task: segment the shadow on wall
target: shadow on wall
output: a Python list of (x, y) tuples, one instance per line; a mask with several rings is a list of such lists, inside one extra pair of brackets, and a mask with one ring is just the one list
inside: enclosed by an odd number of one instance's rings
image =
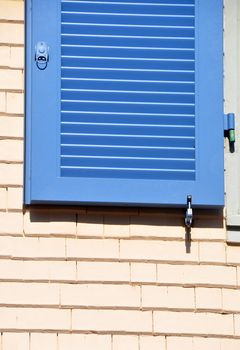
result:
[(24, 219), (24, 231), (27, 236), (47, 236), (77, 238), (90, 238), (143, 239), (170, 240), (185, 241), (185, 247), (186, 253), (191, 253), (191, 242), (195, 240), (201, 239), (203, 234), (210, 237), (213, 233), (220, 232), (224, 227), (224, 218), (222, 209), (197, 209), (193, 210), (193, 223), (192, 228), (187, 228), (184, 224), (186, 209), (143, 208), (111, 207), (83, 207), (49, 206), (33, 206), (25, 208)]
[[(111, 225), (128, 225), (132, 224), (137, 225), (143, 225), (160, 227), (165, 226), (184, 227), (184, 224), (186, 209), (145, 208), (109, 207), (98, 207), (48, 206), (28, 206), (24, 208), (25, 215), (28, 215), (31, 222), (36, 223), (65, 222), (79, 222), (79, 218), (85, 223), (100, 225), (104, 224)], [(224, 217), (222, 209), (193, 209), (193, 228), (224, 228)]]

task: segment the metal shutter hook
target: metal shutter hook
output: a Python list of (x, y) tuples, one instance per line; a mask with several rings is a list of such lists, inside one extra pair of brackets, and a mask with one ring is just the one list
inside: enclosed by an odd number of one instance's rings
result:
[(37, 67), (41, 70), (45, 70), (47, 66), (49, 59), (49, 49), (46, 43), (42, 41), (40, 42), (38, 42), (35, 48), (35, 59)]

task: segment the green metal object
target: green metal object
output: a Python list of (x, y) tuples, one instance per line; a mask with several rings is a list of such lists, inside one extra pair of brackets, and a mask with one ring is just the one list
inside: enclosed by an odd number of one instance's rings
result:
[(236, 130), (233, 129), (229, 130), (229, 142), (235, 142), (235, 131)]

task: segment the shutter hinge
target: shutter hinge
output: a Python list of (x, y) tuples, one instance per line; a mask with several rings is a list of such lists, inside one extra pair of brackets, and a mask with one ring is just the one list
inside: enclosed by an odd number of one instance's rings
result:
[(235, 149), (235, 114), (233, 113), (227, 113), (229, 114), (224, 114), (224, 136), (228, 138), (229, 142), (229, 147), (230, 153), (234, 153)]
[(235, 114), (233, 113), (227, 113), (229, 114), (224, 114), (224, 136), (227, 137), (228, 137), (230, 144), (231, 142), (234, 143), (235, 141)]

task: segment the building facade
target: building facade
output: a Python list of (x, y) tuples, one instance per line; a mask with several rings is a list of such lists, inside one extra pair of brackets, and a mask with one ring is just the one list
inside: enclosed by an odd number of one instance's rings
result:
[[(174, 350), (183, 348), (187, 350), (237, 350), (240, 346), (240, 246), (229, 241), (224, 209), (194, 209), (194, 221), (190, 241), (184, 225), (185, 209), (91, 207), (55, 206), (23, 206), (24, 120), (24, 2), (20, 0), (0, 0), (0, 333), (0, 350), (38, 350), (42, 349), (61, 350), (91, 349), (106, 350)], [(225, 0), (225, 89), (226, 109), (238, 113), (239, 104), (234, 83), (239, 75), (239, 61), (238, 44), (240, 36), (239, 18), (240, 14), (240, 2), (236, 0)], [(232, 161), (227, 151), (227, 163)], [(230, 54), (234, 42), (236, 48)]]

